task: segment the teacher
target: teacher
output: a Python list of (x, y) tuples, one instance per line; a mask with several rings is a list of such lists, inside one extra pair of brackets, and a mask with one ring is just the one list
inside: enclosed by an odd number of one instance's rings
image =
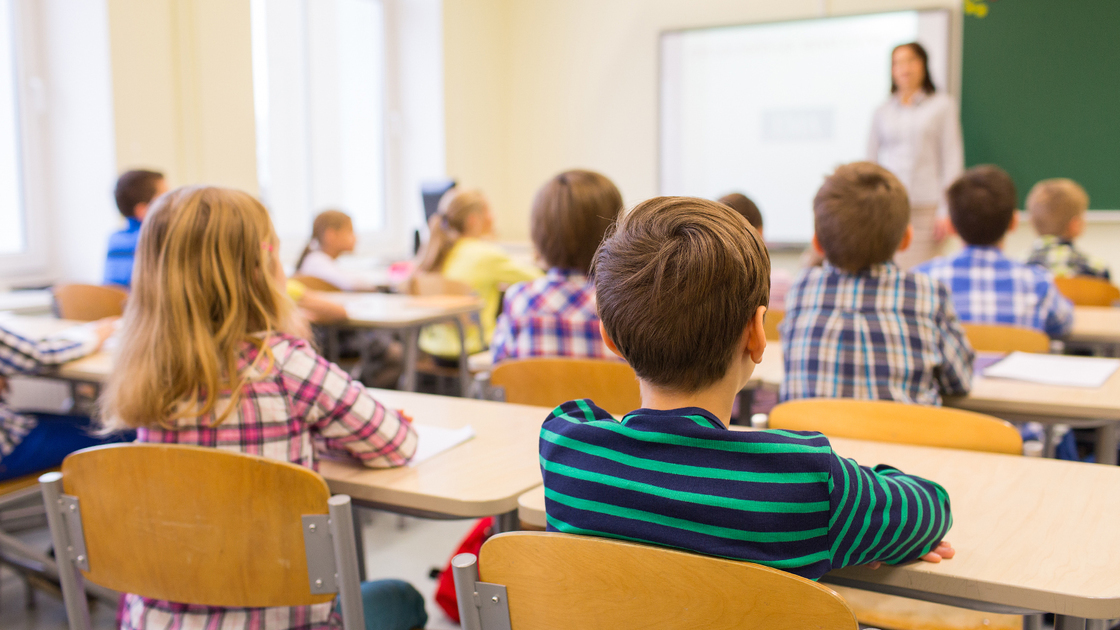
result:
[(910, 248), (896, 255), (895, 262), (905, 270), (938, 255), (941, 245), (951, 228), (943, 191), (962, 173), (964, 160), (958, 108), (952, 97), (936, 90), (929, 73), (927, 52), (919, 43), (898, 45), (892, 52), (891, 75), (891, 97), (876, 110), (872, 121), (868, 150), (868, 160), (879, 164), (896, 175), (909, 191), (911, 207), (911, 223), (914, 233)]

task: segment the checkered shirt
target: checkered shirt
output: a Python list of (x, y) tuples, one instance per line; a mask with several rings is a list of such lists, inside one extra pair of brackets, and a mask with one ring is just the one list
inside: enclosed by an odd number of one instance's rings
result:
[(1036, 329), (1044, 332), (1053, 338), (1062, 337), (1070, 332), (1073, 322), (1073, 304), (1057, 290), (1050, 272), (1037, 266), (1027, 265), (1010, 259), (997, 247), (968, 246), (955, 256), (938, 258), (918, 266), (912, 271), (927, 275), (943, 284), (950, 290), (955, 308), (962, 321), (971, 323), (1004, 324)]
[[(32, 340), (0, 325), (0, 376), (37, 373), (47, 366), (61, 364), (90, 354), (98, 344), (92, 333), (88, 335), (88, 339), (78, 340), (73, 338), (61, 339)], [(0, 460), (11, 452), (36, 425), (34, 418), (16, 413), (5, 405), (0, 398)]]
[(1088, 255), (1077, 250), (1071, 242), (1052, 235), (1044, 235), (1035, 242), (1026, 264), (1039, 266), (1047, 269), (1056, 276), (1062, 277), (1083, 276), (1090, 276), (1110, 280), (1110, 273), (1106, 263), (1102, 260)]
[[(305, 340), (279, 333), (267, 340), (273, 361), (266, 357), (251, 371), (236, 410), (215, 427), (215, 415), (179, 419), (174, 430), (152, 427), (138, 429), (138, 442), (190, 444), (257, 455), (316, 469), (318, 452), (328, 452), (353, 457), (367, 466), (380, 468), (404, 465), (413, 455), (417, 445), (416, 432), (395, 413), (377, 402), (359, 382), (354, 381), (341, 369), (315, 353)], [(340, 621), (329, 603), (289, 608), (242, 609), (190, 605), (150, 599), (128, 594), (123, 597), (118, 616), (121, 630), (162, 630), (194, 628), (209, 630), (309, 630), (339, 626)], [(239, 368), (248, 369), (258, 352), (248, 343)]]
[(586, 276), (574, 271), (551, 268), (544, 278), (517, 284), (507, 290), (502, 313), (498, 319), (492, 343), (493, 362), (497, 363), (504, 360), (534, 357), (568, 357), (606, 359), (616, 358), (605, 345), (600, 334), (594, 286)]
[(970, 389), (974, 356), (945, 288), (926, 277), (902, 271), (892, 263), (879, 264), (857, 274), (847, 273), (825, 262), (822, 266), (805, 270), (790, 289), (785, 317), (780, 326), (786, 376), (781, 389), (782, 400), (818, 397), (891, 400), (932, 405), (940, 404), (942, 395), (964, 395)]

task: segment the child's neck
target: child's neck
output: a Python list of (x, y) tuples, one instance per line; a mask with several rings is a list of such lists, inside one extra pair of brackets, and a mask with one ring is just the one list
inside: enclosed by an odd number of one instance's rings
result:
[(642, 407), (646, 409), (659, 410), (669, 410), (690, 407), (701, 408), (715, 415), (725, 426), (729, 426), (735, 397), (741, 388), (738, 384), (738, 379), (725, 378), (719, 382), (696, 392), (687, 393), (665, 389), (641, 380), (639, 381)]

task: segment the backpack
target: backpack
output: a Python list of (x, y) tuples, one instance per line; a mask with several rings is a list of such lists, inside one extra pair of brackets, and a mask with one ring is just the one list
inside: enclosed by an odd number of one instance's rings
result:
[[(460, 623), (459, 613), (450, 558), (440, 575), (435, 596), (436, 603), (440, 606), (447, 615), (457, 623)], [(478, 555), (482, 546), (493, 534), (493, 517), (487, 517), (478, 521), (475, 526), (463, 539), (451, 557), (463, 553)]]

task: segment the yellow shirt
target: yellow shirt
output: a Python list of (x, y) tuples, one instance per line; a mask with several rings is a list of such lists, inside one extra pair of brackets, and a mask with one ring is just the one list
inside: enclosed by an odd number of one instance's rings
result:
[[(484, 302), (484, 307), (480, 315), (482, 330), (481, 338), (476, 326), (469, 327), (466, 331), (468, 354), (483, 351), (489, 344), (500, 308), (501, 289), (512, 284), (535, 279), (544, 275), (540, 268), (515, 261), (502, 248), (491, 242), (464, 236), (458, 240), (448, 253), (441, 271), (443, 277), (468, 284)], [(460, 352), (458, 332), (453, 324), (439, 324), (425, 327), (421, 333), (419, 344), (422, 350), (433, 355), (449, 358), (459, 358)]]

